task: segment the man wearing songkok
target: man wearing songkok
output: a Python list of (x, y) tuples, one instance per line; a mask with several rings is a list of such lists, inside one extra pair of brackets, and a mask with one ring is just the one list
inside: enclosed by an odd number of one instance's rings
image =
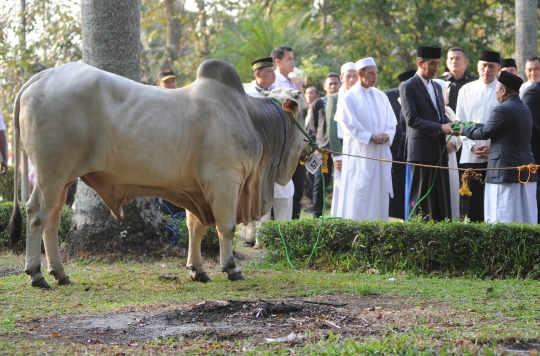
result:
[[(314, 139), (320, 149), (330, 149), (329, 142), (328, 128), (325, 111), (327, 103), (328, 96), (337, 93), (341, 84), (337, 73), (331, 72), (326, 76), (323, 84), (323, 88), (327, 95), (316, 100), (308, 111), (307, 122), (307, 131)], [(322, 215), (324, 202), (323, 199), (325, 187), (331, 183), (331, 175), (330, 170), (326, 173), (322, 173), (322, 166), (315, 171), (314, 175), (312, 197), (313, 205), (312, 209), (314, 218), (318, 218)], [(328, 159), (328, 165), (332, 165), (332, 160), (330, 156)], [(320, 153), (316, 152), (317, 155), (321, 158)], [(323, 174), (325, 184), (323, 185)]]
[(519, 92), (520, 97), (522, 98), (525, 92), (533, 83), (537, 82), (540, 78), (540, 58), (536, 57), (532, 57), (527, 60), (525, 66), (525, 73), (528, 79), (529, 80), (521, 85)]
[[(399, 87), (384, 91), (388, 98), (398, 122), (396, 126), (396, 132), (391, 146), (392, 158), (395, 161), (404, 161), (404, 152), (406, 124), (401, 114), (401, 105), (399, 101)], [(390, 199), (389, 216), (404, 219), (405, 197), (405, 179), (406, 165), (397, 163), (392, 163), (392, 180), (394, 197)], [(417, 71), (410, 70), (399, 74), (397, 78), (399, 86), (407, 80), (413, 77)]]
[[(407, 123), (406, 144), (406, 152), (407, 162), (448, 167), (448, 155), (445, 146), (446, 142), (445, 135), (453, 133), (450, 121), (445, 115), (444, 100), (441, 87), (430, 80), (436, 76), (440, 64), (441, 48), (434, 46), (418, 46), (417, 71), (414, 77), (408, 80), (401, 86), (400, 93), (403, 117)], [(446, 169), (441, 169), (417, 166), (410, 166), (410, 174), (407, 178), (406, 193), (407, 208), (405, 213), (407, 218), (413, 214), (421, 214), (424, 218), (436, 220), (443, 220), (451, 217), (451, 211), (448, 173)]]
[[(537, 176), (526, 171), (519, 174), (518, 169), (506, 170), (497, 170), (497, 168), (514, 167), (534, 163), (534, 158), (531, 149), (532, 116), (530, 110), (520, 99), (518, 93), (523, 82), (521, 78), (507, 72), (501, 72), (496, 90), (497, 101), (501, 104), (494, 108), (485, 124), (478, 124), (473, 127), (461, 126), (460, 134), (475, 140), (484, 140), (491, 139), (491, 146), (488, 167), (496, 170), (489, 170), (486, 175), (485, 202), (485, 222), (498, 222), (510, 223), (514, 222), (536, 224), (538, 220), (536, 196)], [(523, 184), (519, 182), (528, 182)]]
[(157, 76), (157, 81), (156, 86), (163, 88), (170, 89), (175, 89), (176, 87), (176, 79), (175, 75), (173, 71), (169, 69), (165, 69), (165, 70), (160, 71)]
[[(299, 90), (304, 94), (303, 84), (300, 77), (289, 78), (289, 74), (294, 73), (294, 56), (292, 48), (288, 46), (278, 46), (272, 52), (272, 58), (276, 69), (275, 70), (276, 77), (275, 88), (286, 87)], [(298, 164), (292, 178), (294, 186), (293, 204), (292, 219), (299, 219), (302, 206), (301, 202), (304, 192), (304, 185), (306, 170), (304, 165)]]
[[(338, 101), (344, 94), (348, 90), (358, 81), (358, 73), (356, 70), (356, 64), (353, 62), (348, 62), (342, 65), (341, 70), (340, 81), (342, 84), (338, 92), (329, 96), (326, 108), (326, 116), (328, 128), (329, 141), (330, 149), (335, 152), (342, 152), (343, 146), (343, 131), (338, 123), (335, 119)], [(331, 216), (337, 216), (338, 207), (343, 203), (339, 199), (339, 189), (341, 182), (342, 158), (341, 154), (333, 154), (333, 164), (334, 168), (333, 173), (333, 190), (331, 212)]]
[(466, 51), (460, 47), (453, 47), (448, 50), (446, 64), (450, 73), (437, 78), (451, 83), (449, 87), (449, 102), (448, 106), (455, 112), (456, 110), (459, 93), (462, 86), (478, 79), (478, 77), (471, 75), (467, 70), (467, 68), (469, 61), (466, 55)]
[[(531, 111), (533, 124), (532, 130), (531, 141), (531, 147), (536, 164), (540, 163), (540, 82), (534, 82), (525, 92), (522, 99), (523, 103), (527, 105)], [(537, 183), (537, 206), (539, 211), (539, 215), (538, 217), (540, 222), (540, 178)]]
[[(377, 81), (378, 70), (374, 59), (370, 57), (355, 62), (359, 77), (358, 83), (345, 93), (339, 101), (335, 119), (342, 124), (344, 129), (343, 150), (345, 154), (388, 160), (392, 158), (390, 149), (394, 136), (397, 122), (394, 113), (386, 95), (381, 91), (375, 88)], [(354, 157), (345, 155), (343, 159), (343, 166), (340, 190), (340, 199), (343, 203), (337, 215), (344, 218), (361, 220), (376, 219), (389, 220), (389, 197), (393, 196), (391, 170), (391, 163)]]
[[(486, 124), (491, 112), (498, 104), (496, 95), (497, 77), (500, 67), (500, 56), (498, 52), (487, 51), (483, 51), (480, 56), (477, 68), (480, 76), (479, 80), (470, 83), (463, 86), (458, 101), (456, 116), (456, 120), (463, 122), (479, 123)], [(488, 160), (490, 144), (489, 140), (472, 140), (466, 137), (462, 137), (462, 148), (460, 162), (463, 168), (484, 169), (488, 166)], [(462, 196), (461, 213), (466, 216), (473, 222), (484, 221), (484, 191), (485, 185), (477, 180), (469, 180), (469, 186), (473, 196)], [(478, 173), (482, 174), (482, 181), (485, 177), (486, 171), (479, 171)]]
[[(252, 61), (252, 69), (254, 73), (255, 80), (249, 85), (245, 86), (246, 93), (253, 97), (264, 97), (262, 91), (269, 91), (273, 89), (276, 76), (274, 70), (274, 64), (271, 56)], [(274, 220), (290, 220), (292, 216), (292, 203), (294, 191), (294, 186), (291, 179), (285, 187), (274, 182), (274, 202), (273, 206), (261, 219), (261, 221), (270, 221), (273, 211)], [(255, 222), (251, 222), (248, 226), (244, 228), (245, 234), (244, 233), (245, 246), (253, 246), (256, 244), (255, 233)]]
[(274, 63), (273, 62), (272, 57), (264, 57), (256, 60), (252, 62), (252, 68), (255, 79), (249, 85), (245, 85), (245, 89), (247, 94), (251, 96), (258, 97), (263, 97), (262, 92), (265, 91), (270, 91), (274, 88), (274, 84), (276, 79)]
[(501, 67), (500, 71), (507, 71), (515, 75), (519, 76), (519, 72), (518, 71), (516, 61), (512, 58), (508, 58), (506, 59), (502, 59), (500, 63)]

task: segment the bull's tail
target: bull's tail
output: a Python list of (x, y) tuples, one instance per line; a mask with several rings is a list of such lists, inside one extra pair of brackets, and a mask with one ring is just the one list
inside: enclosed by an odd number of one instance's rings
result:
[(23, 221), (20, 209), (18, 196), (19, 186), (20, 139), (20, 126), (19, 122), (20, 108), (20, 99), (25, 90), (31, 85), (43, 77), (47, 71), (44, 71), (34, 76), (26, 83), (23, 86), (19, 91), (16, 97), (14, 105), (13, 128), (14, 126), (14, 145), (13, 149), (14, 161), (14, 205), (10, 222), (9, 227), (10, 246), (13, 251), (17, 252), (18, 243), (20, 240), (22, 235)]

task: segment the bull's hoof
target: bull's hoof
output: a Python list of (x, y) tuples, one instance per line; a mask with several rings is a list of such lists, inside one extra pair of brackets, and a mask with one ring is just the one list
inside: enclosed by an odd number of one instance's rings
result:
[(244, 278), (241, 272), (242, 271), (235, 271), (231, 272), (226, 272), (227, 274), (227, 279), (231, 281), (245, 280), (244, 279)]
[(56, 280), (56, 283), (61, 286), (62, 285), (73, 285), (73, 281), (72, 283), (69, 277), (69, 276), (67, 276), (61, 279)]
[(210, 282), (211, 280), (208, 276), (206, 272), (199, 273), (195, 271), (191, 271), (190, 274), (190, 276), (193, 281), (205, 283)]
[(51, 287), (42, 276), (40, 279), (34, 280), (33, 279), (31, 283), (32, 287), (36, 287), (44, 289), (51, 289)]

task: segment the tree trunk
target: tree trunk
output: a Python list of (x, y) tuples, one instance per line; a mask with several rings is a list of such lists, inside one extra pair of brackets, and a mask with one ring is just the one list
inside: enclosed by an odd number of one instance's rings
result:
[(537, 0), (516, 0), (515, 4), (516, 32), (516, 62), (521, 76), (525, 81), (527, 79), (524, 73), (525, 65), (527, 58), (538, 56), (538, 20), (537, 16), (538, 12), (537, 7)]
[(209, 30), (207, 24), (207, 16), (205, 8), (205, 0), (198, 0), (197, 3), (199, 11), (198, 17), (200, 29), (201, 39), (200, 52), (200, 56), (206, 58), (209, 54)]
[[(155, 244), (163, 234), (161, 218), (155, 202), (150, 198), (139, 198), (123, 207), (124, 219), (116, 221), (99, 196), (81, 181), (78, 186), (74, 209), (74, 222), (73, 231), (69, 234), (64, 252), (68, 257), (99, 254), (137, 254), (155, 251)], [(136, 81), (140, 81), (139, 57), (140, 53), (140, 13), (138, 0), (82, 0), (81, 7), (83, 50), (83, 61), (88, 64)]]

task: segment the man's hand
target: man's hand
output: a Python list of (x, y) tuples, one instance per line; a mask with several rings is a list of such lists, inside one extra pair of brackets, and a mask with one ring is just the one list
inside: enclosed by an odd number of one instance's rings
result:
[(299, 77), (295, 77), (290, 79), (290, 82), (295, 85), (297, 89), (301, 91), (302, 95), (304, 95), (303, 83), (301, 78)]
[(441, 126), (440, 132), (446, 135), (455, 135), (455, 131), (452, 129), (452, 125), (451, 123), (447, 123), (442, 125)]
[(334, 168), (338, 170), (340, 172), (341, 172), (342, 162), (342, 160), (334, 160)]
[(453, 143), (450, 139), (447, 144), (447, 149), (448, 153), (451, 153), (455, 151), (455, 148)]
[(375, 143), (378, 144), (386, 144), (389, 140), (389, 135), (385, 133), (383, 133), (376, 135), (372, 135), (370, 140)]
[(489, 152), (490, 146), (484, 145), (482, 146), (478, 145), (474, 145), (471, 150), (477, 158), (481, 158), (488, 159), (489, 157)]

